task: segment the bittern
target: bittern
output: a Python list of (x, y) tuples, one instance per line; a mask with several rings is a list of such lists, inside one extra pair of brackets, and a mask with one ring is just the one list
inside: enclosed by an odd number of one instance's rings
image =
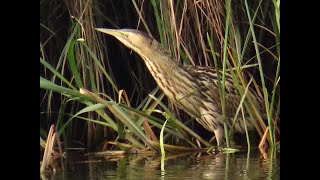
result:
[[(209, 131), (214, 133), (218, 146), (224, 142), (224, 116), (230, 125), (242, 98), (241, 97), (234, 86), (231, 75), (225, 73), (225, 116), (223, 115), (221, 105), (218, 82), (217, 71), (212, 67), (190, 66), (184, 66), (175, 61), (167, 50), (163, 48), (159, 42), (147, 34), (137, 30), (131, 29), (115, 29), (95, 28), (99, 31), (113, 36), (116, 38), (126, 46), (140, 55), (157, 84), (167, 97), (176, 105), (198, 121), (203, 127)], [(242, 117), (239, 117), (233, 127), (236, 132), (244, 133), (244, 125)], [(246, 120), (246, 126), (248, 130), (254, 129), (254, 125), (252, 121)], [(253, 100), (258, 106), (262, 106), (261, 101), (257, 98)], [(248, 117), (248, 113), (243, 114)]]

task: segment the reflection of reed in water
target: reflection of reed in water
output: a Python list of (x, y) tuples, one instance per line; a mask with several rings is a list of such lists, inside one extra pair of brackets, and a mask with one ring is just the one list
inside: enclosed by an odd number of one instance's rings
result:
[[(188, 153), (176, 155), (166, 154), (165, 169), (163, 178), (170, 179), (242, 179), (279, 179), (280, 175), (280, 163), (278, 158), (273, 156), (269, 155), (271, 159), (264, 159), (260, 153), (252, 153), (248, 155), (246, 153), (239, 152), (232, 154), (226, 154), (220, 153), (214, 156), (204, 153), (200, 155)], [(161, 177), (160, 156), (154, 155), (128, 155), (116, 160), (111, 158), (90, 156), (82, 157), (87, 160), (79, 160), (71, 159), (70, 155), (66, 160), (68, 165), (67, 171), (72, 171), (64, 174), (69, 174), (67, 179), (84, 179), (107, 179), (158, 179)], [(111, 161), (106, 161), (107, 158)]]
[(273, 158), (269, 160), (262, 158), (260, 153), (248, 154), (244, 153), (226, 154), (221, 154), (221, 153), (214, 157), (210, 156), (201, 157), (198, 162), (195, 166), (199, 168), (200, 177), (207, 179), (237, 179), (241, 178), (248, 179), (258, 179), (273, 178), (280, 179), (280, 164), (277, 158)]

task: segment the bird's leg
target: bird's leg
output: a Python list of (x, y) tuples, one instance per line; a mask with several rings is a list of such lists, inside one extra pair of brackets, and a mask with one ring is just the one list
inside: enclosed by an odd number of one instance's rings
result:
[(218, 147), (220, 147), (222, 145), (223, 141), (223, 134), (224, 132), (222, 127), (220, 126), (218, 126), (214, 131), (214, 132), (216, 139)]
[(220, 153), (222, 149), (223, 141), (223, 137), (224, 129), (219, 125), (214, 131), (213, 129), (217, 143), (217, 147), (212, 147), (207, 150), (207, 153), (212, 154)]

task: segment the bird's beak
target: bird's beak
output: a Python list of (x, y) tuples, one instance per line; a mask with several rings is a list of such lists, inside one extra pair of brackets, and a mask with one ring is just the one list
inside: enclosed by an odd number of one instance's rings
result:
[(105, 33), (111, 35), (115, 37), (118, 37), (119, 35), (119, 31), (115, 29), (100, 28), (95, 28), (95, 30)]
[(134, 47), (130, 41), (128, 40), (128, 36), (126, 34), (126, 32), (125, 32), (120, 29), (115, 29), (99, 28), (95, 28), (95, 30), (100, 31), (100, 32), (114, 36), (116, 38), (125, 45), (130, 48), (134, 48)]

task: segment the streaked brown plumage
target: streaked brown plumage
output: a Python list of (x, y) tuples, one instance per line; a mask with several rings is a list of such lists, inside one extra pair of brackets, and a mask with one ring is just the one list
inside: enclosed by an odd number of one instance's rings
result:
[[(221, 107), (221, 102), (219, 92), (217, 75), (216, 70), (210, 67), (190, 66), (183, 66), (172, 59), (172, 58), (168, 51), (161, 47), (160, 43), (145, 33), (131, 29), (111, 29), (97, 28), (98, 31), (114, 36), (125, 45), (140, 55), (144, 61), (147, 67), (157, 83), (164, 93), (173, 103), (193, 117), (205, 128), (209, 131), (214, 132), (218, 145), (222, 144), (224, 135), (223, 118)], [(226, 104), (225, 108), (226, 112), (226, 116), (229, 121), (233, 118), (239, 105), (241, 98), (233, 85), (232, 79), (230, 75), (226, 74), (225, 90), (226, 94), (225, 100)], [(244, 133), (244, 127), (241, 120), (240, 116), (235, 124), (234, 129), (237, 132)], [(247, 120), (246, 125), (249, 130), (255, 129), (254, 128), (253, 122)], [(253, 101), (258, 106), (263, 107), (261, 102), (258, 98)], [(249, 116), (245, 112), (245, 116)]]

